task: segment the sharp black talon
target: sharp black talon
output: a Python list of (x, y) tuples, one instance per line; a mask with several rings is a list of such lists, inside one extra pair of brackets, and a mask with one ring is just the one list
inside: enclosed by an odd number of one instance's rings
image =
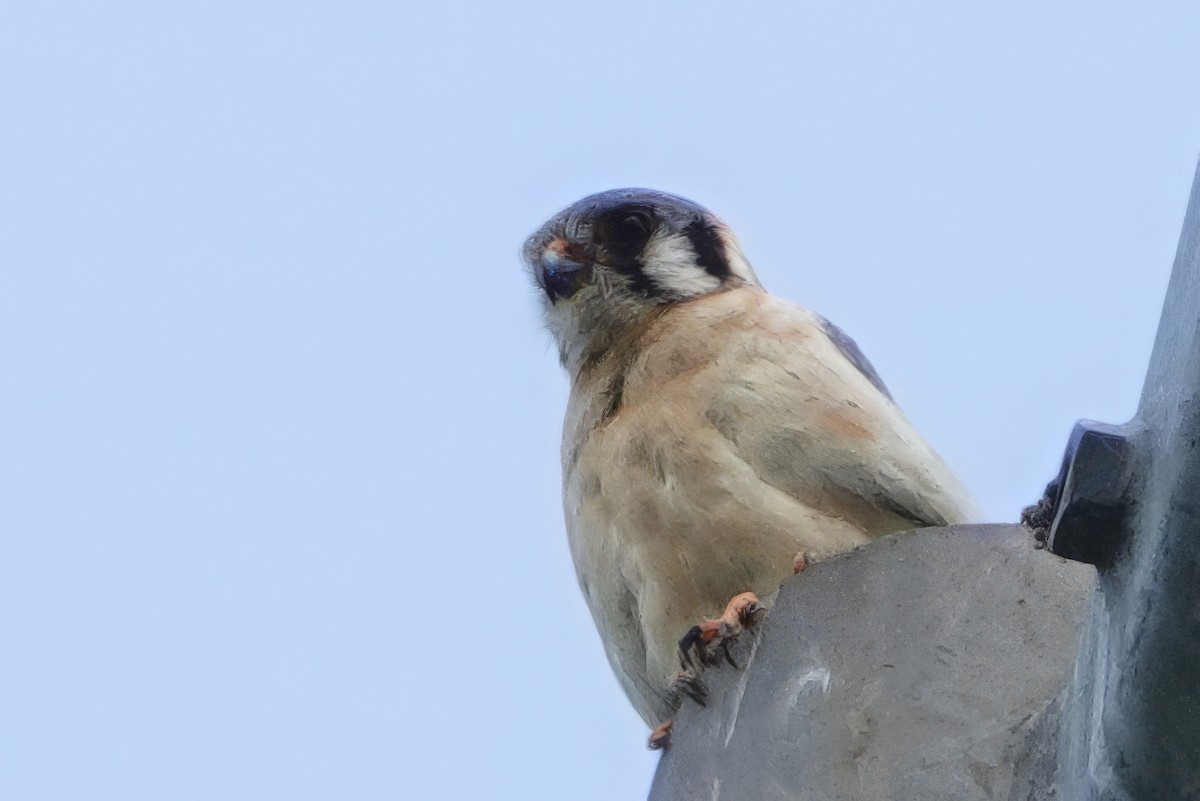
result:
[(701, 636), (700, 626), (692, 626), (679, 642), (679, 667), (687, 670), (704, 667), (716, 662), (715, 657), (709, 656), (708, 651)]
[(695, 651), (697, 660), (701, 666), (705, 663), (704, 645), (701, 639), (701, 630), (699, 626), (693, 626), (678, 643), (681, 660), (681, 667), (685, 669), (691, 669), (699, 666), (692, 660), (692, 652)]
[(725, 658), (729, 665), (735, 669), (738, 669), (738, 665), (732, 657), (729, 649), (728, 640), (721, 640), (721, 649)]
[(687, 669), (681, 671), (673, 678), (668, 690), (673, 704), (677, 706), (682, 695), (694, 700), (699, 706), (706, 707), (707, 687), (695, 672)]
[(706, 707), (707, 690), (703, 683), (698, 677), (694, 679), (683, 682), (683, 685), (685, 694), (701, 707)]

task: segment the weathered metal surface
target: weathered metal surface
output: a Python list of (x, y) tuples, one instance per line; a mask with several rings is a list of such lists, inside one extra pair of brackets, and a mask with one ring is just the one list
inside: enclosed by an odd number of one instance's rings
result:
[[(1125, 441), (1100, 459), (1077, 451), (1067, 469), (1081, 475), (1094, 474), (1101, 489), (1063, 495), (1049, 539), (1050, 547), (1062, 554), (1090, 553), (1101, 568), (1101, 593), (1073, 691), (1075, 716), (1063, 756), (1064, 771), (1071, 775), (1068, 799), (1126, 799), (1147, 800), (1200, 798), (1200, 447), (1200, 233), (1200, 171), (1193, 188), (1156, 341), (1136, 418), (1120, 429)], [(1088, 518), (1088, 505), (1099, 496), (1104, 519), (1093, 524), (1063, 523)]]
[(723, 666), (705, 674), (712, 693), (706, 709), (688, 703), (677, 719), (672, 743), (659, 768), (650, 799), (940, 799), (1053, 798), (1048, 794), (1023, 795), (1029, 786), (1054, 787), (1054, 765), (1040, 745), (1057, 731), (1060, 697), (1070, 681), (1095, 589), (1095, 568), (1036, 549), (1030, 532), (1020, 526), (993, 525), (928, 529), (882, 538), (854, 552), (817, 564), (784, 585), (756, 636), (744, 635), (734, 656), (743, 670)]

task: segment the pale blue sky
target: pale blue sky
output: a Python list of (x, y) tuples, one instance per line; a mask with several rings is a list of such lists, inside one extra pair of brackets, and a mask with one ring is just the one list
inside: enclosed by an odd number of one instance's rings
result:
[(9, 799), (632, 799), (644, 797), (657, 756), (643, 750), (644, 730), (611, 678), (570, 568), (559, 511), (557, 449), (565, 386), (516, 255), (523, 237), (558, 208), (591, 191), (638, 184), (687, 195), (728, 219), (768, 288), (826, 314), (856, 338), (916, 424), (972, 487), (992, 520), (1011, 521), (1054, 472), (1074, 419), (1127, 420), (1136, 403), (1200, 143), (1200, 6), (1096, 3), (838, 3), (821, 10), (790, 3), (458, 3), (5, 3), (0, 9), (0, 409), (0, 796)]

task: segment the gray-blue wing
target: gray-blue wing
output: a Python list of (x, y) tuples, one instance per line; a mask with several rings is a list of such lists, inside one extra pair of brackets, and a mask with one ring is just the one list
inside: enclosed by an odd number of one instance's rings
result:
[(830, 340), (836, 345), (839, 350), (880, 392), (890, 400), (895, 401), (886, 386), (872, 365), (853, 339), (847, 335), (844, 331), (828, 320), (818, 315), (822, 328)]

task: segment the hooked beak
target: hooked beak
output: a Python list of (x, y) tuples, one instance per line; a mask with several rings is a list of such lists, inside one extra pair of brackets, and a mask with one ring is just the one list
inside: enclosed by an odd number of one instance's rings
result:
[(581, 247), (562, 238), (557, 238), (548, 244), (540, 256), (538, 265), (540, 282), (551, 303), (570, 298), (590, 280), (592, 275), (592, 261)]

